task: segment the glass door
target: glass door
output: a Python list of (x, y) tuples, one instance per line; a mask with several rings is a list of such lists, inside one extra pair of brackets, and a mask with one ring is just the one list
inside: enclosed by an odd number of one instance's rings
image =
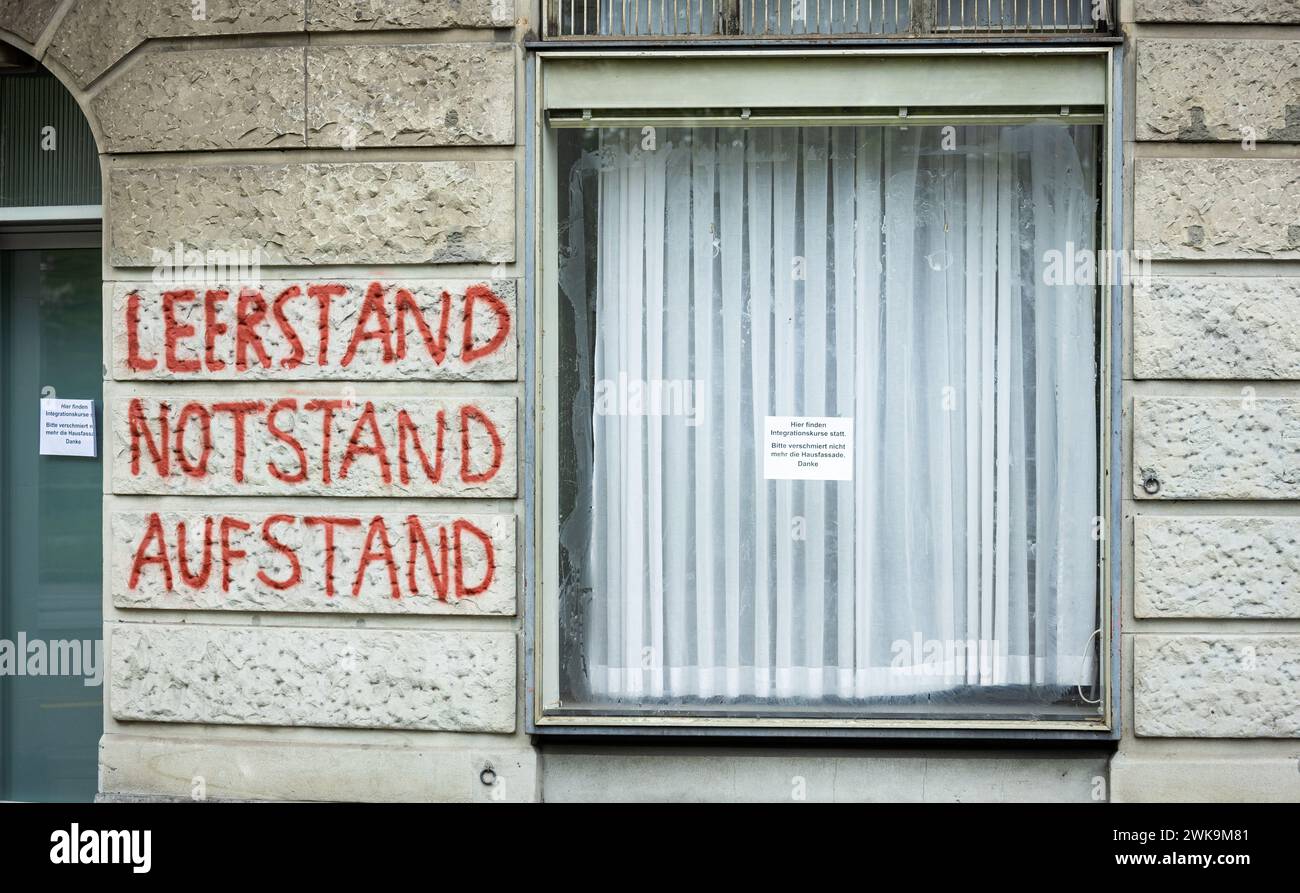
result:
[[(104, 672), (101, 579), (103, 368), (101, 324), (101, 267), (98, 233), (60, 232), (4, 238), (0, 252), (0, 799), (36, 801), (91, 800), (97, 789), (97, 746), (103, 730), (102, 683)], [(94, 458), (40, 454), (39, 437), (41, 397), (94, 400), (99, 444)]]

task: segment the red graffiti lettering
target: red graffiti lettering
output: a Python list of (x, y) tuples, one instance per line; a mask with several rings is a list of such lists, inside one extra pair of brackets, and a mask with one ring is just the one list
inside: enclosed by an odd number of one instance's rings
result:
[[(511, 326), (509, 309), (503, 301), (485, 285), (475, 285), (467, 288), (465, 295), (464, 323), (461, 361), (467, 364), (493, 353), (499, 349), (509, 335)], [(486, 302), (496, 319), (497, 329), (490, 339), (481, 347), (474, 347), (473, 316), (474, 303), (479, 300)]]
[(301, 340), (285, 314), (285, 305), (291, 300), (302, 295), (301, 289), (296, 285), (292, 285), (281, 292), (274, 301), (273, 312), (276, 324), (285, 338), (289, 341), (291, 348), (291, 355), (280, 360), (281, 367), (287, 369), (295, 369), (301, 365), (305, 354), (304, 348)]
[(439, 328), (436, 339), (427, 323), (413, 295), (406, 289), (398, 289), (396, 299), (396, 330), (397, 342), (396, 353), (399, 358), (405, 358), (407, 354), (407, 331), (406, 316), (410, 315), (420, 333), (423, 342), (430, 357), (436, 365), (441, 365), (445, 360), (448, 329), (451, 316), (451, 295), (444, 289), (441, 294), (441, 307)]
[(341, 400), (311, 400), (304, 405), (304, 409), (308, 411), (320, 411), (322, 415), (322, 482), (328, 485), (331, 481), (331, 469), (332, 455), (331, 451), (333, 420), (335, 412), (345, 406), (345, 402)]
[[(489, 588), (495, 575), (495, 555), (491, 539), (484, 531), (465, 519), (458, 519), (453, 522), (455, 559), (454, 558), (456, 594), (458, 598), (473, 597), (481, 594)], [(482, 580), (473, 587), (466, 586), (464, 579), (464, 560), (462, 536), (465, 532), (478, 539), (483, 545), (485, 556), (485, 571)]]
[(361, 527), (361, 521), (355, 518), (320, 516), (310, 516), (303, 519), (305, 524), (312, 527), (320, 526), (324, 529), (325, 579), (326, 597), (331, 598), (335, 595), (334, 580), (335, 558), (335, 527)]
[[(353, 429), (339, 471), (339, 479), (345, 479), (352, 464), (358, 455), (372, 455), (376, 457), (384, 484), (391, 484), (391, 471), (385, 445), (376, 420), (373, 403), (366, 401), (361, 415)], [(369, 446), (363, 446), (360, 441), (362, 430), (369, 427), (371, 442)]]
[[(124, 363), (131, 372), (149, 372), (162, 364), (170, 372), (183, 375), (204, 372), (271, 370), (293, 371), (310, 362), (325, 370), (333, 360), (344, 370), (365, 356), (387, 366), (410, 358), (421, 350), (411, 340), (418, 337), (429, 362), (441, 368), (448, 360), (449, 332), (458, 319), (459, 362), (466, 366), (499, 352), (513, 335), (512, 308), (484, 282), (468, 286), (459, 298), (443, 288), (434, 295), (398, 285), (390, 287), (381, 281), (371, 281), (359, 295), (354, 284), (335, 282), (312, 284), (284, 284), (273, 298), (257, 285), (199, 290), (180, 288), (159, 292), (153, 304), (137, 289), (126, 294), (123, 319), (126, 346)], [(300, 298), (314, 301), (316, 336), (314, 349), (305, 344), (302, 317), (312, 314), (310, 308), (293, 304)], [(331, 358), (331, 340), (347, 326), (349, 336), (341, 357)], [(201, 322), (188, 322), (198, 308), (186, 309), (186, 305), (201, 304)], [(154, 326), (141, 319), (148, 312), (159, 317)], [(141, 341), (160, 332), (160, 345)]]
[(299, 464), (299, 471), (293, 475), (286, 474), (272, 461), (268, 460), (267, 467), (270, 474), (284, 483), (297, 484), (306, 480), (308, 475), (308, 459), (300, 441), (282, 429), (275, 420), (280, 411), (289, 410), (297, 411), (298, 405), (297, 400), (292, 398), (284, 398), (273, 404), (267, 416), (267, 426), (270, 433), (278, 440), (287, 444), (293, 449)]
[(218, 320), (219, 305), (229, 299), (229, 291), (222, 289), (211, 289), (206, 291), (204, 303), (205, 327), (205, 360), (207, 367), (210, 371), (222, 371), (226, 366), (226, 362), (216, 356), (216, 339), (228, 331), (228, 326)]
[(156, 441), (148, 424), (144, 418), (142, 401), (138, 398), (132, 398), (128, 410), (128, 422), (130, 445), (130, 467), (133, 476), (140, 476), (140, 440), (144, 440), (157, 474), (162, 477), (168, 477), (170, 473), (169, 424), (168, 418), (169, 408), (166, 403), (159, 403), (159, 435)]
[[(147, 530), (136, 551), (128, 580), (128, 587), (133, 590), (137, 588), (143, 568), (147, 565), (156, 564), (162, 567), (167, 590), (171, 591), (173, 587), (172, 569), (168, 558), (165, 538), (159, 513), (150, 513)], [(151, 543), (157, 543), (157, 552), (149, 556), (147, 549)]]
[[(394, 363), (394, 356), (392, 340), (392, 326), (384, 302), (384, 293), (381, 283), (375, 282), (370, 285), (363, 303), (354, 332), (341, 362), (342, 367), (349, 366), (355, 357), (359, 346), (363, 341), (378, 340), (382, 347), (382, 361), (386, 364)], [(372, 317), (375, 321), (375, 329), (368, 329), (367, 326)]]
[[(177, 420), (175, 435), (175, 450), (177, 462), (183, 472), (192, 478), (204, 478), (208, 472), (208, 465), (213, 449), (211, 426), (211, 415), (208, 409), (200, 403), (192, 402), (185, 405)], [(185, 441), (186, 432), (190, 418), (198, 418), (200, 428), (200, 448), (198, 462), (190, 463)]]
[(436, 431), (435, 462), (431, 465), (423, 447), (418, 429), (406, 410), (399, 410), (397, 419), (399, 478), (403, 485), (409, 485), (411, 480), (408, 468), (407, 444), (409, 440), (419, 459), (426, 478), (433, 484), (438, 484), (441, 480), (443, 472), (444, 437), (446, 425), (445, 413), (442, 409), (437, 412)]
[[(189, 528), (199, 525), (197, 518), (176, 521), (174, 553), (160, 513), (148, 514), (143, 532), (135, 548), (128, 578), (128, 588), (138, 590), (149, 566), (158, 566), (165, 594), (173, 594), (177, 572), (184, 587), (197, 591), (220, 585), (221, 593), (230, 593), (235, 579), (255, 579), (264, 588), (281, 593), (304, 585), (304, 574), (315, 580), (317, 571), (324, 576), (324, 586), (312, 581), (312, 594), (322, 590), (326, 599), (336, 596), (335, 578), (340, 571), (340, 531), (357, 531), (357, 539), (347, 538), (350, 556), (355, 562), (349, 593), (357, 599), (366, 588), (382, 591), (386, 580), (389, 599), (429, 594), (442, 602), (478, 597), (491, 590), (498, 574), (494, 538), (468, 518), (456, 518), (429, 529), (415, 513), (405, 516), (406, 549), (404, 586), (392, 530), (385, 515), (373, 515), (366, 521), (356, 516), (298, 516), (281, 512), (258, 520), (221, 515), (202, 515), (201, 554), (196, 568), (191, 558), (194, 549)], [(300, 521), (311, 529), (322, 529), (324, 562), (305, 565), (298, 551), (300, 538), (291, 535)], [(256, 526), (260, 527), (260, 540), (239, 540)], [(221, 564), (221, 574), (214, 574), (214, 553)], [(467, 580), (467, 574), (480, 576), (477, 581)], [(373, 565), (380, 565), (382, 572), (372, 573)], [(481, 576), (468, 569), (481, 567)]]
[(348, 291), (347, 287), (341, 284), (309, 285), (308, 292), (309, 296), (316, 299), (318, 304), (318, 328), (319, 332), (318, 349), (318, 365), (323, 368), (328, 364), (328, 352), (330, 337), (330, 318), (331, 302), (334, 297), (345, 295)]
[(245, 551), (232, 548), (230, 542), (230, 534), (232, 530), (246, 531), (252, 528), (248, 523), (229, 517), (223, 517), (220, 524), (220, 540), (222, 564), (222, 591), (228, 593), (232, 577), (231, 571), (234, 560), (248, 557)]
[(201, 367), (199, 359), (181, 360), (176, 356), (176, 349), (180, 340), (195, 335), (195, 329), (192, 325), (178, 323), (175, 313), (177, 302), (191, 303), (198, 299), (193, 289), (168, 291), (163, 293), (163, 306), (165, 350), (165, 360), (168, 371), (179, 373), (197, 372)]
[(418, 516), (412, 514), (407, 517), (408, 550), (407, 573), (408, 590), (413, 596), (419, 592), (416, 574), (417, 555), (420, 549), (424, 550), (426, 566), (430, 575), (436, 596), (441, 601), (447, 601), (448, 585), (448, 563), (449, 553), (447, 532), (444, 526), (438, 528), (439, 543), (438, 554), (441, 567), (435, 567), (434, 555)]
[(259, 568), (257, 578), (265, 585), (276, 590), (283, 591), (291, 588), (301, 581), (301, 564), (294, 550), (276, 538), (271, 532), (272, 525), (282, 523), (295, 524), (294, 515), (278, 514), (267, 517), (262, 526), (262, 535), (264, 542), (289, 560), (291, 567), (290, 575), (283, 580), (273, 580), (263, 569)]
[(234, 444), (234, 456), (233, 477), (236, 482), (243, 482), (244, 476), (245, 459), (247, 454), (245, 436), (246, 426), (245, 421), (248, 415), (260, 412), (265, 408), (265, 403), (254, 401), (215, 403), (212, 408), (214, 413), (223, 412), (231, 413), (233, 420)]
[(250, 349), (256, 354), (259, 365), (264, 369), (271, 367), (271, 361), (257, 328), (263, 321), (267, 313), (267, 305), (262, 293), (255, 289), (246, 288), (241, 291), (237, 304), (236, 319), (236, 368), (240, 371), (245, 371), (249, 368), (247, 354)]
[[(383, 560), (386, 566), (390, 587), (391, 599), (401, 599), (397, 570), (386, 526), (381, 516), (375, 516), (370, 523), (352, 590), (352, 597), (359, 596), (365, 573), (370, 563), (377, 560)], [(373, 547), (376, 536), (380, 541), (383, 550), (377, 552)]]
[[(461, 453), (461, 480), (466, 483), (483, 483), (493, 479), (501, 467), (504, 451), (502, 442), (495, 425), (487, 415), (476, 406), (465, 404), (460, 411)], [(469, 419), (474, 418), (491, 438), (493, 457), (487, 469), (481, 472), (471, 472)]]
[(152, 358), (145, 358), (140, 355), (139, 330), (140, 303), (141, 299), (138, 292), (134, 291), (127, 296), (126, 312), (127, 360), (127, 367), (133, 371), (148, 371), (154, 369), (157, 365), (157, 360)]
[(199, 574), (192, 574), (189, 570), (187, 556), (187, 532), (185, 522), (178, 522), (177, 527), (178, 558), (177, 567), (182, 581), (192, 589), (202, 589), (209, 579), (212, 564), (213, 530), (213, 520), (210, 516), (205, 518), (204, 526), (202, 559)]

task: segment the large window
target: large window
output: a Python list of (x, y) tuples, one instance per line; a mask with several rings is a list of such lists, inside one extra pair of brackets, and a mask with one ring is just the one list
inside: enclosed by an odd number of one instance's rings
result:
[(558, 482), (542, 516), (548, 559), (543, 719), (908, 722), (1098, 722), (1104, 713), (1101, 680), (1106, 643), (1101, 566), (1102, 308), (1094, 262), (1102, 225), (1103, 129), (1096, 114), (876, 115), (841, 111), (829, 115), (668, 114), (553, 117), (547, 146), (554, 218), (553, 264), (554, 363), (547, 448)]

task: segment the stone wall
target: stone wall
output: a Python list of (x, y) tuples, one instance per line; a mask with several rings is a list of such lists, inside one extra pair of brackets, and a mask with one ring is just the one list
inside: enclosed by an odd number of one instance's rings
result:
[(1300, 683), (1300, 553), (1296, 501), (1300, 496), (1300, 354), (1296, 351), (1300, 240), (1300, 8), (1289, 0), (1135, 0), (1126, 11), (1131, 80), (1128, 143), (1133, 247), (1151, 257), (1151, 276), (1128, 290), (1131, 370), (1125, 381), (1126, 451), (1124, 634), (1125, 732), (1111, 772), (1113, 799), (1300, 800)]
[(87, 112), (101, 149), (104, 176), (105, 452), (105, 623), (110, 659), (100, 777), (103, 794), (223, 798), (525, 800), (537, 798), (537, 758), (522, 732), (520, 423), (521, 49), (527, 9), (501, 0), (208, 0), (203, 4), (162, 0), (0, 3), (0, 28), (59, 75)]

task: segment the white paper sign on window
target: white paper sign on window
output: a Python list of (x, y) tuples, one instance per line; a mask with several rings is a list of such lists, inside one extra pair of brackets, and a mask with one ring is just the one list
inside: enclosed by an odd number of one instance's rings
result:
[(827, 417), (766, 416), (763, 452), (764, 478), (770, 480), (825, 480), (848, 481), (853, 479), (853, 418)]
[(95, 457), (97, 445), (94, 400), (42, 398), (40, 424), (40, 455)]

